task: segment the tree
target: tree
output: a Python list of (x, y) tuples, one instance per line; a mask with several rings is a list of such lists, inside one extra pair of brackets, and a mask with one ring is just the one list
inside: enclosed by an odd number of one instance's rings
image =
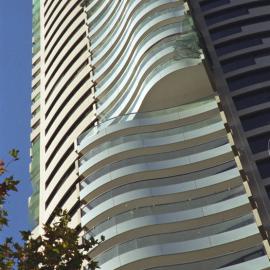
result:
[[(22, 244), (15, 243), (12, 238), (7, 238), (0, 246), (0, 270), (11, 270), (15, 269), (22, 270), (79, 270), (85, 261), (91, 270), (98, 268), (97, 262), (91, 259), (88, 255), (89, 250), (105, 239), (102, 236), (100, 240), (93, 239), (95, 238), (91, 236), (90, 240), (85, 240), (81, 243), (78, 235), (78, 231), (69, 227), (68, 225), (71, 219), (67, 212), (62, 210), (57, 210), (56, 221), (51, 225), (43, 225), (44, 234), (35, 238), (32, 237), (31, 232), (27, 231), (21, 231), (22, 240)], [(17, 186), (19, 181), (13, 179), (13, 177), (6, 177), (0, 184), (0, 204), (1, 208), (0, 215), (0, 231), (3, 226), (8, 226), (7, 212), (3, 208), (6, 198), (9, 194), (10, 191), (17, 191)], [(18, 160), (18, 150), (11, 150), (10, 154), (12, 158), (8, 165), (12, 162)], [(6, 174), (7, 170), (4, 161), (0, 160), (0, 175)]]
[[(6, 200), (9, 195), (10, 191), (17, 191), (17, 186), (19, 183), (19, 181), (14, 179), (13, 175), (8, 177), (4, 177), (2, 181), (0, 183), (0, 230), (6, 225), (8, 224), (8, 220), (7, 218), (8, 214), (6, 210), (4, 208), (4, 204)], [(12, 149), (9, 153), (11, 159), (6, 166), (4, 160), (0, 160), (0, 176), (2, 176), (7, 173), (8, 173), (8, 168), (11, 164), (19, 159), (18, 155), (19, 151), (15, 149)]]
[[(14, 176), (7, 176), (9, 177), (4, 177), (0, 183), (0, 232), (3, 228), (3, 227), (8, 225), (8, 214), (4, 207), (5, 202), (11, 191), (17, 191), (17, 186), (20, 182), (18, 180), (14, 180)], [(0, 243), (0, 270), (8, 270), (12, 269), (14, 264), (12, 247), (12, 238), (7, 238), (2, 245)], [(8, 173), (8, 169), (11, 164), (19, 159), (18, 155), (19, 151), (13, 148), (9, 153), (11, 160), (7, 164), (2, 160), (0, 160), (0, 176), (3, 176)]]

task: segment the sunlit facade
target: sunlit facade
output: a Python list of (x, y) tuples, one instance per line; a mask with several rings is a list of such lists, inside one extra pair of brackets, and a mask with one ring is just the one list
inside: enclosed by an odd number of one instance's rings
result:
[[(97, 260), (102, 270), (125, 269), (179, 270), (230, 269), (270, 269), (270, 264), (267, 254), (268, 244), (261, 226), (260, 216), (253, 202), (248, 180), (244, 171), (218, 95), (213, 89), (205, 68), (204, 57), (187, 3), (177, 0), (134, 0), (110, 1), (106, 0), (78, 1), (42, 0), (33, 4), (33, 12), (38, 15), (33, 23), (33, 64), (38, 59), (38, 66), (33, 65), (33, 75), (38, 69), (38, 77), (33, 76), (32, 135), (32, 162), (30, 167), (35, 191), (29, 203), (35, 225), (35, 233), (42, 233), (41, 224), (54, 222), (56, 208), (67, 209), (72, 218), (70, 226), (81, 228), (82, 238), (105, 236), (105, 241), (91, 251), (89, 255)], [(38, 43), (38, 53), (34, 52)]]

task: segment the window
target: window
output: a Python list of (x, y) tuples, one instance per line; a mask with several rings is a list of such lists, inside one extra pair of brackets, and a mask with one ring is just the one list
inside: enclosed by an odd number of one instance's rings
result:
[(263, 133), (265, 134), (260, 134), (260, 135), (249, 138), (248, 139), (249, 144), (253, 153), (258, 153), (263, 151), (267, 151), (268, 149), (269, 142), (270, 138), (270, 133)]
[(241, 31), (241, 27), (239, 26), (235, 26), (231, 27), (226, 27), (225, 29), (225, 27), (221, 29), (221, 28), (211, 31), (210, 35), (212, 39), (213, 40), (217, 40), (222, 38), (228, 36), (238, 33), (242, 32)]
[(269, 158), (267, 159), (261, 160), (257, 162), (256, 163), (259, 170), (259, 172), (262, 178), (265, 178), (270, 177), (270, 160)]
[(258, 69), (254, 71), (246, 72), (245, 74), (237, 76), (230, 78), (227, 80), (228, 84), (230, 90), (233, 91), (243, 88), (259, 83), (265, 82), (270, 80), (270, 68), (266, 68), (262, 69)]
[(202, 11), (206, 11), (223, 5), (231, 3), (230, 2), (230, 0), (207, 0), (200, 3), (200, 4)]
[(222, 70), (223, 68), (224, 73), (227, 73), (241, 68), (255, 64), (254, 55), (245, 55), (242, 57), (235, 57), (232, 59), (225, 61), (221, 62)]
[(245, 131), (247, 131), (261, 127), (270, 124), (270, 110), (268, 109), (269, 110), (260, 111), (253, 114), (250, 114), (241, 118), (242, 125)]
[(262, 44), (262, 42), (261, 38), (257, 37), (249, 37), (251, 36), (239, 39), (234, 39), (222, 44), (215, 46), (217, 55), (220, 56), (236, 51), (246, 48), (253, 47), (251, 46), (256, 46)]
[(249, 12), (247, 7), (238, 7), (233, 9), (227, 10), (223, 10), (219, 12), (205, 16), (206, 23), (210, 26), (210, 25), (221, 22), (228, 19), (234, 18), (239, 16), (248, 14)]
[(264, 88), (254, 91), (245, 93), (245, 94), (234, 97), (233, 98), (237, 110), (241, 110), (250, 107), (265, 103), (266, 102), (270, 102), (270, 89), (268, 88)]

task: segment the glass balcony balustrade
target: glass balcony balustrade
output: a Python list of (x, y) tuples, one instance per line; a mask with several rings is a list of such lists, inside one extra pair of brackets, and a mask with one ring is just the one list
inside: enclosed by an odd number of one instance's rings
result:
[(88, 161), (97, 155), (107, 151), (112, 148), (124, 144), (136, 142), (141, 142), (140, 145), (145, 147), (150, 146), (155, 146), (154, 139), (164, 139), (167, 143), (170, 142), (170, 143), (174, 142), (173, 137), (174, 139), (176, 135), (178, 139), (179, 137), (179, 141), (197, 137), (202, 135), (204, 130), (209, 133), (223, 127), (223, 123), (220, 118), (217, 116), (212, 118), (201, 121), (190, 125), (186, 125), (176, 128), (168, 129), (161, 131), (145, 133), (119, 137), (98, 145), (98, 146), (92, 148), (83, 156), (79, 160), (79, 166)]
[[(140, 207), (126, 211), (110, 217), (92, 228), (83, 236), (87, 239), (92, 236), (96, 237), (102, 234), (109, 236), (114, 234), (116, 229), (121, 227), (118, 226), (120, 225), (130, 231), (131, 227), (130, 222), (136, 222), (141, 220), (143, 224), (148, 223), (149, 218), (154, 219), (150, 223), (154, 222), (154, 224), (163, 223), (167, 223), (179, 221), (183, 221), (186, 219), (199, 218), (197, 210), (201, 207), (205, 207), (210, 206), (215, 208), (217, 212), (222, 211), (221, 203), (222, 204), (226, 205), (227, 202), (235, 202), (234, 206), (230, 203), (229, 207), (236, 207), (248, 201), (243, 188), (240, 186), (230, 190), (226, 190), (218, 193), (190, 200), (164, 204), (156, 204), (153, 206), (148, 206)], [(86, 205), (85, 208), (82, 212), (82, 217), (86, 217), (87, 213), (91, 214), (91, 210)]]
[[(179, 245), (184, 245), (186, 240), (195, 250), (196, 248), (196, 241), (194, 241), (193, 246), (191, 241), (199, 239), (205, 237), (210, 237), (213, 235), (220, 234), (228, 232), (239, 229), (248, 230), (249, 225), (254, 225), (254, 219), (252, 215), (247, 215), (231, 220), (209, 226), (205, 227), (200, 227), (199, 229), (188, 231), (182, 231), (173, 233), (153, 235), (145, 237), (134, 239), (116, 246), (95, 258), (99, 263), (99, 265), (102, 265), (108, 261), (130, 251), (142, 248), (149, 246), (162, 245), (172, 243), (177, 243), (177, 241)], [(226, 234), (224, 234), (224, 242), (226, 242)]]
[[(107, 201), (113, 205), (121, 204), (127, 200), (157, 196), (162, 196), (172, 194), (179, 192), (185, 192), (193, 190), (195, 194), (196, 189), (204, 188), (207, 186), (210, 190), (212, 185), (220, 184), (220, 183), (224, 182), (224, 183), (236, 178), (240, 178), (239, 173), (236, 168), (229, 170), (212, 176), (191, 181), (182, 181), (186, 178), (180, 176), (176, 177), (171, 177), (149, 180), (140, 181), (133, 183), (129, 183), (125, 185), (115, 188), (107, 192), (92, 200), (88, 203), (86, 207), (91, 210), (106, 201)], [(207, 181), (207, 184), (203, 183)]]
[(111, 125), (118, 124), (124, 124), (133, 121), (139, 125), (143, 125), (145, 121), (148, 122), (152, 120), (160, 118), (162, 122), (162, 118), (166, 117), (168, 122), (170, 120), (170, 116), (175, 114), (181, 119), (190, 116), (198, 114), (212, 109), (217, 108), (216, 102), (212, 95), (201, 100), (195, 102), (174, 107), (157, 111), (131, 113), (117, 116), (117, 117), (105, 119), (97, 124), (96, 126), (88, 130), (83, 133), (78, 137), (77, 144), (79, 148), (84, 145), (85, 147), (87, 140), (93, 138), (94, 135), (96, 135), (103, 130), (107, 128)]
[[(181, 207), (177, 209), (182, 211), (197, 207), (203, 206), (204, 205), (208, 205), (230, 199), (231, 198), (242, 195), (244, 190), (241, 186), (238, 187), (233, 190), (235, 191), (229, 192), (225, 191), (208, 195), (208, 196), (203, 197), (194, 199), (190, 201), (183, 201), (175, 204), (175, 207)], [(84, 206), (81, 210), (82, 217), (83, 217), (88, 214), (93, 210), (96, 205), (94, 205), (94, 207), (91, 206), (92, 202), (90, 202)], [(171, 206), (167, 208), (168, 212), (173, 211), (175, 211), (171, 204), (169, 205)], [(114, 204), (111, 204), (111, 208), (114, 207)], [(124, 188), (128, 189), (128, 186)], [(148, 197), (151, 197), (150, 193)], [(132, 198), (129, 199), (132, 200)], [(170, 208), (171, 210), (168, 209)]]
[[(189, 27), (186, 23), (185, 17), (183, 11), (176, 10), (172, 8), (165, 11), (167, 12), (162, 11), (156, 12), (144, 21), (140, 22), (140, 24), (136, 27), (135, 31), (131, 32), (132, 28), (130, 31), (126, 31), (125, 33), (118, 42), (122, 46), (114, 46), (110, 52), (107, 58), (103, 60), (97, 65), (95, 67), (95, 79), (100, 81), (99, 77), (103, 74), (108, 67), (115, 61), (121, 50), (124, 46), (130, 34), (132, 33), (132, 35), (128, 42), (128, 44), (121, 55), (121, 57), (115, 65), (119, 66), (121, 62), (128, 57), (129, 57), (132, 50), (137, 41), (150, 29), (153, 34), (155, 27), (156, 29), (161, 29), (160, 23), (169, 19), (173, 17), (182, 17), (183, 22), (183, 29), (182, 27), (178, 30), (180, 31), (186, 32), (184, 28)], [(102, 57), (102, 55), (106, 53), (104, 50), (102, 54), (101, 52), (93, 54), (93, 64), (95, 65), (95, 62)], [(169, 24), (168, 23), (164, 25), (167, 25), (173, 27), (173, 23)], [(110, 75), (112, 72), (110, 70)], [(153, 26), (157, 25), (156, 27)]]

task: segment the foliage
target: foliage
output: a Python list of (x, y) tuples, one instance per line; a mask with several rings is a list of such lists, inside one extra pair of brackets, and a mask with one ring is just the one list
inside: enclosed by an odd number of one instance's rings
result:
[[(79, 270), (83, 264), (84, 261), (91, 270), (98, 268), (98, 264), (87, 255), (90, 249), (101, 242), (91, 237), (90, 240), (85, 240), (81, 243), (78, 235), (78, 231), (69, 227), (68, 225), (71, 219), (67, 212), (68, 211), (58, 210), (56, 214), (56, 221), (51, 225), (43, 225), (43, 235), (36, 238), (32, 237), (31, 232), (27, 231), (21, 231), (22, 240), (22, 244), (15, 243), (12, 238), (7, 238), (0, 246), (0, 270), (12, 270), (16, 269), (21, 270)], [(8, 225), (7, 212), (3, 207), (7, 197), (10, 191), (17, 191), (17, 186), (19, 182), (11, 176), (5, 178), (0, 184), (0, 232), (3, 227)], [(9, 171), (7, 171), (8, 166), (13, 162), (18, 160), (18, 151), (14, 149), (9, 153), (12, 159), (6, 166), (4, 161), (0, 160), (0, 175), (2, 176)], [(100, 239), (103, 241), (104, 237)]]
[[(0, 231), (6, 224), (7, 226), (8, 222), (7, 216), (8, 216), (7, 212), (4, 208), (4, 204), (6, 200), (9, 195), (10, 191), (17, 191), (17, 186), (19, 182), (18, 180), (15, 180), (13, 176), (7, 176), (9, 177), (4, 177), (4, 178), (0, 183)], [(12, 149), (9, 153), (11, 159), (6, 165), (4, 161), (0, 159), (0, 176), (2, 176), (8, 173), (8, 168), (11, 164), (19, 159), (19, 151), (15, 149)]]
[[(14, 180), (14, 176), (4, 176), (8, 173), (8, 169), (11, 164), (19, 159), (19, 151), (13, 148), (9, 153), (11, 160), (7, 164), (2, 160), (0, 160), (0, 174), (3, 178), (0, 183), (0, 232), (3, 228), (3, 227), (8, 225), (8, 214), (4, 207), (5, 202), (11, 191), (17, 191), (17, 186), (19, 182), (18, 180)], [(12, 242), (12, 238), (7, 238), (4, 243), (0, 244), (0, 270), (9, 270), (13, 269), (13, 262), (12, 255), (13, 257), (13, 252), (11, 248)]]
[(59, 220), (52, 225), (43, 225), (44, 233), (42, 237), (40, 236), (35, 239), (31, 237), (31, 232), (21, 232), (24, 240), (24, 245), (21, 246), (17, 244), (14, 245), (15, 251), (14, 256), (18, 263), (18, 270), (36, 270), (38, 269), (43, 270), (71, 270), (80, 269), (83, 262), (87, 262), (89, 268), (93, 270), (98, 268), (97, 263), (90, 258), (87, 254), (89, 250), (98, 244), (100, 242), (92, 237), (89, 241), (84, 241), (83, 243), (79, 243), (78, 231), (67, 226), (71, 219), (66, 211), (60, 210), (57, 215)]

